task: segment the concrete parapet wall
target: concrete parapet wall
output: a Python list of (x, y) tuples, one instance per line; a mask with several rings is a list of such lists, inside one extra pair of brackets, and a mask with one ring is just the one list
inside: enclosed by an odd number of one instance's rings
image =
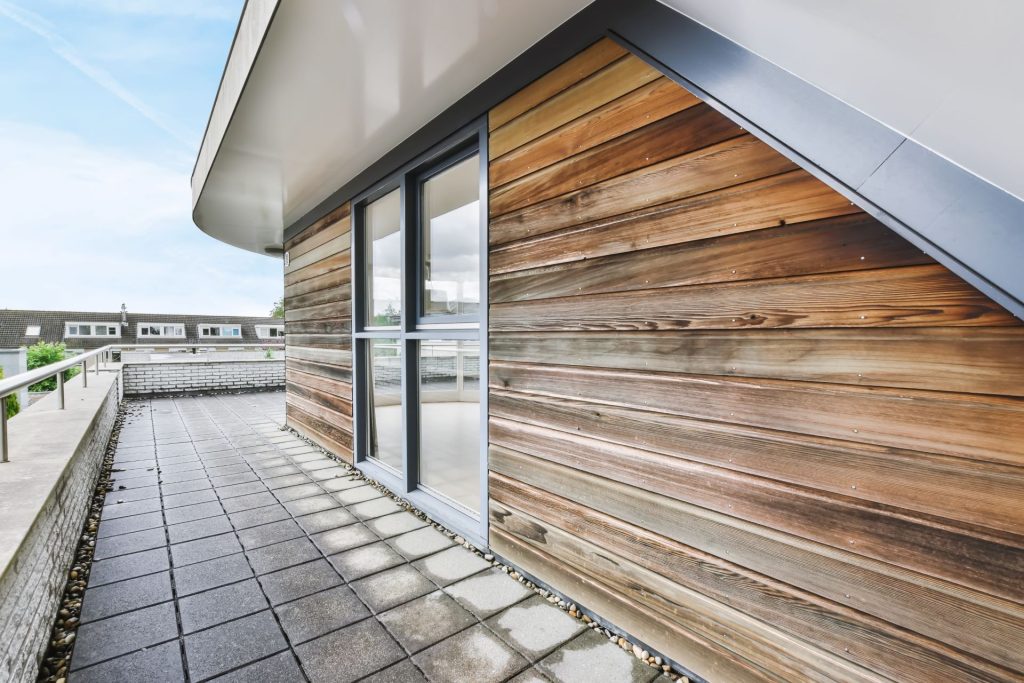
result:
[(158, 362), (136, 363), (125, 363), (122, 368), (125, 396), (154, 396), (185, 395), (226, 391), (260, 391), (284, 388), (285, 382), (285, 360), (170, 360)]
[(81, 376), (71, 380), (66, 387), (66, 410), (57, 410), (57, 396), (49, 395), (13, 418), (9, 424), (10, 461), (0, 466), (0, 554), (0, 681), (35, 681), (90, 503), (117, 414), (119, 391), (116, 373), (90, 374), (87, 388), (81, 387)]

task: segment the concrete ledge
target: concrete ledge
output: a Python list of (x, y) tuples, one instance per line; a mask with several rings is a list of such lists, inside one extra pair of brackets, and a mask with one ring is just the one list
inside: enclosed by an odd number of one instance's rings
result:
[(88, 374), (88, 387), (83, 389), (81, 375), (66, 384), (66, 410), (57, 409), (57, 396), (51, 394), (17, 415), (9, 424), (10, 462), (0, 465), (0, 592), (0, 681), (34, 681), (70, 566), (117, 413), (119, 398), (119, 373)]
[(139, 363), (123, 362), (122, 369), (125, 396), (143, 397), (170, 396), (186, 396), (206, 393), (280, 390), (285, 386), (285, 361), (281, 359), (239, 360), (230, 359), (226, 360), (167, 360)]

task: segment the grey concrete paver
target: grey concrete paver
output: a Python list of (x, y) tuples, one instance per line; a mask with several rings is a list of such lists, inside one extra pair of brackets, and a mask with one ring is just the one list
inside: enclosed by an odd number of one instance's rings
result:
[(276, 426), (284, 414), (282, 394), (149, 400), (121, 431), (123, 444), (132, 439), (139, 445), (117, 450), (123, 470), (106, 498), (69, 681), (147, 680), (152, 681), (356, 681), (475, 681), (649, 681), (658, 673), (572, 618), (401, 506), (346, 468)]

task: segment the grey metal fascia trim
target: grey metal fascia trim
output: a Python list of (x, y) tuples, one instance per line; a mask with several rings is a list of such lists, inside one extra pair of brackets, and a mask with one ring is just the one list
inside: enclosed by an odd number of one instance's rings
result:
[(602, 36), (610, 35), (686, 87), (691, 88), (722, 113), (756, 132), (763, 140), (844, 195), (1020, 318), (1024, 318), (1024, 280), (1019, 263), (1024, 251), (1024, 202), (943, 158), (825, 92), (656, 0), (596, 0), (384, 156), (286, 230), (288, 240), (360, 191), (383, 178), (430, 146)]

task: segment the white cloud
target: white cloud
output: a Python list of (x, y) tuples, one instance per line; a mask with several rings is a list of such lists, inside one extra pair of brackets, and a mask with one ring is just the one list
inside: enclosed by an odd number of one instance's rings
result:
[(192, 149), (193, 137), (178, 125), (148, 105), (123, 86), (107, 71), (93, 64), (82, 56), (73, 45), (60, 35), (49, 21), (37, 14), (4, 0), (0, 0), (0, 13), (46, 40), (51, 50), (84, 75), (138, 112), (187, 148)]
[(91, 144), (71, 134), (42, 127), (0, 120), (0, 203), (5, 209), (0, 225), (0, 266), (5, 284), (0, 289), (0, 307), (53, 309), (116, 310), (122, 301), (138, 312), (213, 313), (264, 315), (281, 292), (280, 262), (232, 248), (203, 235), (190, 221), (191, 202), (187, 171)]

